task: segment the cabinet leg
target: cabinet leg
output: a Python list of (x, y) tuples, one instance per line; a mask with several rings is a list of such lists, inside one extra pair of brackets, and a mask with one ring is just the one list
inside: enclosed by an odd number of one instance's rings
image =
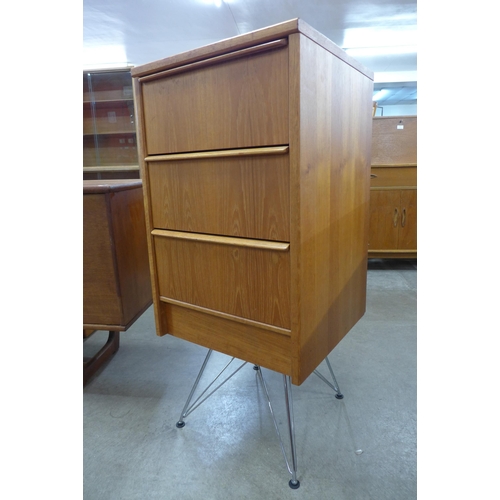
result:
[(238, 372), (241, 368), (247, 364), (245, 361), (229, 375), (214, 389), (202, 399), (205, 394), (219, 378), (236, 358), (232, 358), (209, 385), (203, 391), (191, 405), (191, 401), (205, 369), (212, 352), (211, 348), (207, 354), (196, 380), (185, 404), (180, 417), (176, 425), (179, 429), (185, 426), (184, 418), (198, 407), (205, 401)]
[(83, 387), (87, 384), (90, 379), (104, 363), (110, 359), (119, 349), (119, 331), (109, 331), (108, 338), (104, 346), (100, 349), (96, 355), (89, 359), (84, 359), (83, 364)]
[(290, 380), (290, 376), (283, 375), (284, 381), (284, 387), (287, 415), (291, 455), (291, 471), (292, 477), (289, 483), (290, 488), (297, 489), (300, 487), (300, 483), (297, 479), (297, 461), (295, 439), (292, 392), (292, 385)]
[(313, 373), (316, 375), (336, 392), (335, 398), (338, 399), (342, 399), (345, 397), (344, 396), (341, 392), (334, 374), (333, 370), (329, 361), (328, 357), (326, 357), (325, 360), (331, 376), (332, 378), (333, 383), (332, 383), (326, 379), (323, 375), (316, 370), (315, 369)]
[(176, 425), (179, 429), (185, 426), (184, 418), (187, 414), (187, 410), (196, 389), (202, 376), (207, 364), (212, 353), (212, 349), (209, 349), (193, 386), (186, 402), (181, 413), (181, 415)]

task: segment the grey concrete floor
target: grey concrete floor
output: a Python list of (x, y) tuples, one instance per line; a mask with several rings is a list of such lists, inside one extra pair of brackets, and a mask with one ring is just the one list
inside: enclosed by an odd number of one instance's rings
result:
[[(206, 349), (169, 336), (160, 338), (155, 335), (153, 308), (148, 309), (127, 332), (121, 334), (119, 351), (94, 377), (83, 390), (83, 498), (89, 500), (141, 499), (218, 500), (231, 499), (408, 500), (417, 498), (416, 402), (417, 368), (417, 268), (415, 260), (369, 260), (366, 314), (328, 356), (345, 399), (335, 400), (333, 391), (313, 374), (299, 387), (293, 385), (293, 403), (297, 449), (299, 489), (293, 490), (287, 485), (290, 479), (265, 398), (252, 365), (247, 364), (209, 399), (186, 418), (186, 426), (179, 430), (175, 425), (206, 353)], [(286, 419), (282, 375), (263, 369), (281, 433), (288, 453)], [(214, 352), (201, 382), (210, 381), (228, 361), (228, 357)], [(98, 332), (84, 343), (84, 354), (89, 355), (99, 348), (107, 337), (107, 332)], [(329, 376), (325, 362), (318, 369)]]

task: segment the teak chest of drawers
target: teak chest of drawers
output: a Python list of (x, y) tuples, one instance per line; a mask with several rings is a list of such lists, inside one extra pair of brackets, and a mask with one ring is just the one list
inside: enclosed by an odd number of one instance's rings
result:
[(132, 69), (138, 128), (140, 169), (144, 186), (150, 262), (157, 334), (170, 334), (287, 375), (299, 386), (361, 317), (365, 312), (369, 205), (373, 75), (317, 31), (295, 19)]

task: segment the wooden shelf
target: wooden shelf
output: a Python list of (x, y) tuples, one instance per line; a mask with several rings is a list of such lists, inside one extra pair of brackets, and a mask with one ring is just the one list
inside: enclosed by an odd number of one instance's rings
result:
[(140, 166), (136, 165), (119, 165), (117, 166), (112, 166), (90, 167), (83, 167), (84, 173), (85, 171), (89, 172), (112, 171), (138, 171)]

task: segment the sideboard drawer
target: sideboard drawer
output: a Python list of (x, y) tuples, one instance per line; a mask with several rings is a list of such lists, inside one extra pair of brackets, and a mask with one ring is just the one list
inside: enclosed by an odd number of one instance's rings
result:
[(397, 166), (375, 167), (372, 166), (371, 171), (371, 187), (417, 187), (417, 166), (412, 166), (408, 167), (404, 166)]
[[(288, 148), (262, 148), (263, 154), (255, 155), (255, 150), (238, 150), (229, 152), (235, 156), (185, 155), (173, 155), (167, 160), (148, 162), (148, 166), (152, 201), (152, 216), (154, 228), (281, 241), (289, 241), (290, 228), (289, 156), (285, 154)], [(275, 154), (264, 154), (270, 150)], [(220, 155), (228, 154), (223, 151)]]
[(286, 329), (290, 329), (290, 262), (289, 245), (284, 243), (264, 242), (239, 238), (227, 238), (169, 231), (153, 230), (160, 301), (164, 298), (241, 318)]
[(141, 80), (144, 113), (148, 118), (145, 123), (146, 151), (148, 155), (273, 145), (289, 144), (288, 123), (288, 49), (285, 38), (283, 43), (264, 51), (245, 57), (246, 51), (236, 51), (233, 58), (221, 61), (216, 58), (165, 72), (149, 80), (147, 76)]

